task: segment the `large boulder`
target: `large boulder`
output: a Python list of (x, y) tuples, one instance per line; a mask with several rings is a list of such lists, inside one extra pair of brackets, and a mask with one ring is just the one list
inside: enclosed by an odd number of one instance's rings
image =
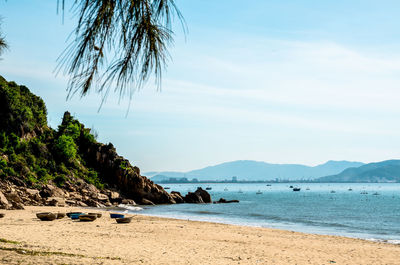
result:
[(42, 186), (42, 189), (39, 194), (40, 194), (41, 197), (46, 198), (51, 197), (55, 197), (64, 198), (66, 195), (66, 193), (61, 189), (55, 186), (49, 184)]
[(195, 193), (201, 197), (204, 203), (212, 203), (211, 195), (205, 190), (204, 190), (200, 187), (199, 186), (195, 192)]
[(180, 193), (176, 191), (172, 191), (170, 194), (172, 198), (173, 198), (176, 203), (184, 203), (184, 199)]
[(204, 190), (200, 187), (199, 186), (195, 192), (190, 192), (183, 198), (185, 203), (212, 203), (211, 195), (205, 190)]
[(65, 206), (65, 202), (66, 203), (64, 198), (56, 197), (48, 197), (46, 200), (46, 205), (50, 206), (54, 206), (63, 207)]
[(185, 203), (204, 203), (204, 202), (201, 196), (193, 192), (188, 192), (188, 193), (184, 198)]
[(8, 209), (12, 206), (11, 205), (3, 193), (0, 190), (0, 209)]

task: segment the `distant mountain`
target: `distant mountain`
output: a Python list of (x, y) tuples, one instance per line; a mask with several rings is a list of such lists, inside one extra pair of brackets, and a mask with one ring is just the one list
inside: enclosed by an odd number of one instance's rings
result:
[[(150, 177), (157, 175), (160, 175), (172, 178), (181, 178), (185, 177), (189, 179), (197, 178), (200, 181), (210, 180), (221, 181), (228, 179), (229, 181), (234, 175), (240, 180), (248, 180), (252, 181), (263, 180), (287, 179), (292, 180), (309, 179), (313, 179), (328, 175), (337, 174), (350, 167), (358, 167), (364, 164), (360, 162), (338, 161), (329, 161), (323, 164), (313, 167), (296, 164), (273, 164), (262, 162), (247, 160), (242, 160), (238, 161), (228, 162), (200, 169), (187, 172), (148, 172), (144, 174)], [(154, 181), (158, 182), (156, 179), (150, 178)]]
[(400, 182), (400, 160), (389, 160), (385, 161), (366, 164), (357, 168), (349, 168), (345, 170), (339, 174), (323, 177), (318, 179), (318, 181), (325, 182)]

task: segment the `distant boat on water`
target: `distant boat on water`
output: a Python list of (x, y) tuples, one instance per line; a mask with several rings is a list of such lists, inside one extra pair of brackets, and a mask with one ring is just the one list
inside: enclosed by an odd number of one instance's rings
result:
[(262, 194), (262, 193), (259, 189), (256, 193), (257, 195)]
[(240, 188), (238, 192), (239, 193), (243, 193), (243, 192)]
[(352, 188), (349, 188), (348, 191), (352, 191)]
[(361, 191), (360, 194), (368, 194), (368, 192), (366, 191)]
[(306, 190), (310, 190), (309, 186), (308, 188), (307, 186)]
[(336, 193), (336, 191), (332, 190), (331, 189), (330, 193)]
[(226, 188), (224, 188), (224, 191), (228, 191), (228, 189)]
[(210, 187), (206, 187), (206, 190), (212, 190), (212, 188)]
[(379, 195), (381, 195), (377, 192), (376, 192), (372, 194), (376, 196)]
[(291, 186), (290, 184), (289, 188), (293, 188), (292, 184)]
[(300, 191), (302, 189), (300, 188), (297, 187), (293, 188), (293, 191)]
[(170, 187), (164, 187), (165, 190), (170, 189)]

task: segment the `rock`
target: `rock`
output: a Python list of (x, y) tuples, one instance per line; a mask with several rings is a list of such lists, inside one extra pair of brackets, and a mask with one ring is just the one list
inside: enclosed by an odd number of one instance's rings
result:
[(184, 200), (182, 196), (179, 192), (174, 191), (170, 191), (172, 192), (170, 193), (172, 198), (173, 198), (176, 203), (184, 203)]
[(97, 193), (97, 198), (98, 200), (108, 202), (109, 201), (109, 197), (107, 195), (99, 193), (98, 195)]
[(1, 191), (0, 192), (0, 209), (8, 209), (12, 206), (11, 205), (8, 201), (7, 199)]
[(122, 199), (121, 202), (122, 204), (131, 205), (137, 205), (134, 200), (128, 199)]
[(119, 193), (114, 191), (110, 191), (109, 196), (111, 200), (116, 200), (120, 199), (120, 195)]
[(46, 198), (51, 197), (55, 197), (64, 198), (65, 196), (65, 192), (61, 189), (52, 185), (48, 184), (42, 187), (42, 189), (39, 194), (41, 195), (39, 196)]
[(12, 202), (12, 207), (9, 209), (16, 210), (24, 210), (24, 206), (23, 203), (19, 202)]
[(200, 187), (199, 186), (195, 192), (195, 193), (201, 197), (204, 203), (212, 203), (211, 196), (206, 190), (204, 190)]
[(77, 205), (77, 202), (73, 200), (65, 200), (65, 203), (69, 205)]
[(156, 205), (151, 201), (146, 199), (142, 199), (141, 204), (142, 205)]
[(73, 200), (80, 200), (78, 201), (82, 200), (82, 195), (76, 192), (72, 192), (68, 195), (70, 195), (69, 198)]
[(239, 200), (227, 200), (223, 198), (218, 199), (220, 200), (213, 202), (216, 203), (239, 203)]
[(87, 149), (82, 151), (85, 155), (85, 161), (87, 161), (87, 166), (99, 172), (102, 172), (105, 182), (119, 191), (120, 195), (114, 193), (112, 197), (108, 194), (112, 202), (118, 201), (121, 196), (129, 198), (139, 202), (143, 199), (146, 199), (158, 204), (175, 203), (174, 199), (161, 187), (145, 177), (140, 175), (140, 169), (131, 165), (128, 160), (125, 159), (117, 154), (116, 150), (112, 144), (91, 143), (87, 143)]
[(22, 199), (20, 197), (17, 192), (13, 191), (15, 192), (6, 193), (5, 196), (9, 202), (14, 203), (23, 203)]
[(54, 206), (63, 207), (65, 206), (65, 200), (64, 198), (56, 197), (50, 197), (46, 199), (46, 205), (50, 206)]
[(81, 201), (77, 201), (76, 204), (78, 206), (83, 207), (87, 207), (89, 206), (85, 203)]
[(201, 196), (197, 194), (192, 192), (188, 192), (188, 193), (184, 198), (185, 203), (204, 203), (204, 202)]
[(25, 191), (31, 198), (35, 197), (37, 195), (41, 196), (39, 194), (39, 190), (35, 189), (32, 189), (26, 188)]

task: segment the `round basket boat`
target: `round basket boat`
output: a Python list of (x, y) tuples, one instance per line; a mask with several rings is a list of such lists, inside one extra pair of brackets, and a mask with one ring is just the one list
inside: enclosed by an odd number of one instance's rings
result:
[(5, 213), (0, 213), (0, 218), (3, 218), (5, 215)]
[(113, 218), (124, 218), (125, 216), (123, 214), (111, 213), (110, 212), (110, 217)]
[(76, 220), (80, 218), (79, 217), (82, 215), (86, 215), (83, 213), (73, 213), (75, 214), (71, 214), (70, 217), (72, 220)]
[(132, 217), (126, 217), (124, 218), (116, 218), (116, 222), (119, 223), (130, 223), (132, 219)]
[(57, 214), (52, 213), (48, 212), (44, 212), (46, 213), (38, 213), (36, 214), (37, 218), (38, 218), (42, 221), (52, 221), (56, 219), (57, 218)]
[(66, 213), (67, 217), (71, 217), (71, 215), (83, 214), (85, 213), (79, 212), (68, 212), (70, 213)]
[(101, 218), (102, 217), (102, 213), (87, 213), (90, 215), (95, 215), (98, 217), (96, 218)]
[(57, 219), (61, 219), (65, 217), (67, 215), (64, 213), (59, 213), (61, 212), (57, 213)]
[(91, 222), (97, 219), (97, 216), (96, 215), (84, 214), (86, 215), (81, 215), (79, 216), (79, 220), (85, 222)]

